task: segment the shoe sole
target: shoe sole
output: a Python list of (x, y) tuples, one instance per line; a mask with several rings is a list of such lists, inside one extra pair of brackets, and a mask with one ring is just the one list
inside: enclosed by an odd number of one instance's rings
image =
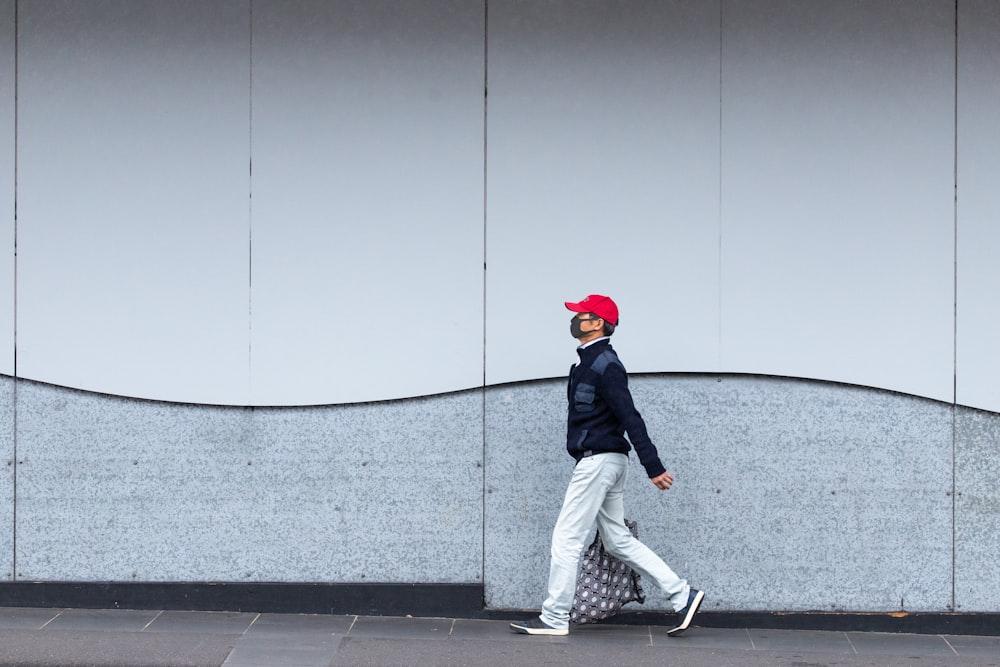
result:
[(535, 635), (562, 636), (568, 635), (569, 633), (568, 629), (544, 628), (531, 628), (514, 623), (510, 623), (510, 628), (515, 632), (520, 634)]
[(667, 636), (677, 636), (684, 632), (689, 627), (692, 620), (696, 614), (704, 598), (704, 591), (699, 591), (696, 595), (694, 600), (690, 603), (688, 611), (681, 624), (674, 628), (667, 631)]

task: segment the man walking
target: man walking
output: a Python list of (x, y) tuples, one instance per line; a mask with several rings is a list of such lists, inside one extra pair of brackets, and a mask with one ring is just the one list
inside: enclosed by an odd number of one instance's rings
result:
[(567, 309), (576, 313), (571, 322), (571, 335), (579, 341), (579, 362), (571, 368), (569, 377), (567, 450), (576, 463), (552, 537), (548, 595), (543, 604), (540, 617), (510, 625), (514, 632), (535, 635), (567, 635), (581, 552), (595, 519), (607, 551), (659, 586), (678, 615), (677, 624), (666, 633), (676, 637), (688, 628), (704, 597), (704, 592), (692, 588), (675, 574), (663, 560), (631, 534), (624, 522), (623, 493), (628, 472), (630, 443), (623, 435), (626, 431), (651, 482), (661, 490), (669, 490), (674, 480), (663, 466), (629, 391), (626, 371), (610, 344), (610, 338), (619, 322), (618, 306), (607, 296), (592, 294), (578, 303), (565, 302)]

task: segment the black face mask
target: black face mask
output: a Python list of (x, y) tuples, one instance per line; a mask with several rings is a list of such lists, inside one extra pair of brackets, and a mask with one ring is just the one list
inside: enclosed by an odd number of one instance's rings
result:
[(570, 332), (573, 338), (577, 339), (581, 338), (584, 334), (582, 330), (582, 322), (598, 318), (591, 318), (581, 319), (575, 315), (571, 320)]

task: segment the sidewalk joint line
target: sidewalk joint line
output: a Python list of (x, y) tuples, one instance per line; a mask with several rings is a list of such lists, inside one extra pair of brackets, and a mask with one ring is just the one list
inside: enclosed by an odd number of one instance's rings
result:
[(160, 616), (164, 613), (163, 610), (158, 610), (154, 617), (147, 622), (140, 630), (140, 632), (146, 631)]
[(262, 614), (258, 612), (254, 618), (243, 632), (242, 635), (246, 635), (259, 619), (261, 618)]
[(947, 638), (947, 637), (943, 635), (939, 635), (941, 638), (946, 644), (953, 652), (956, 656), (960, 656), (960, 654), (959, 653)]
[(57, 618), (62, 615), (65, 610), (66, 609), (62, 609), (42, 625), (39, 629), (40, 630), (44, 629)]

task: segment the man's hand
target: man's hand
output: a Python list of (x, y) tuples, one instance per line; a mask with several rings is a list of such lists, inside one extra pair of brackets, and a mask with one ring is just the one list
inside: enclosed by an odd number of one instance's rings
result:
[(674, 480), (673, 479), (669, 472), (665, 472), (657, 477), (651, 478), (651, 482), (658, 488), (662, 490), (668, 490), (671, 486)]

